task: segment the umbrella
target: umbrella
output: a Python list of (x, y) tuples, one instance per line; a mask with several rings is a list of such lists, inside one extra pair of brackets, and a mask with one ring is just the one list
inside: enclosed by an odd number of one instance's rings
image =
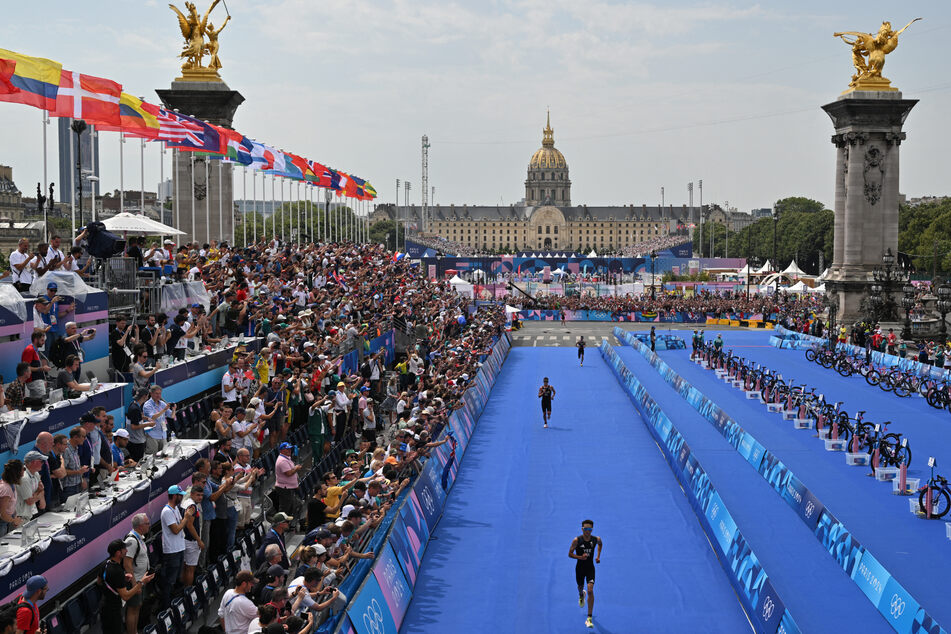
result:
[(103, 223), (108, 231), (150, 235), (182, 235), (186, 233), (149, 218), (141, 214), (134, 214), (127, 212), (123, 212), (103, 221)]

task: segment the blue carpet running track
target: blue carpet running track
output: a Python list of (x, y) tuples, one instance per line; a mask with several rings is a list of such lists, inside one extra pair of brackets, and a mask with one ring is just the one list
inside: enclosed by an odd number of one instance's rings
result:
[[(846, 467), (844, 453), (827, 452), (811, 430), (795, 430), (790, 422), (781, 420), (780, 414), (769, 414), (760, 403), (746, 400), (743, 393), (716, 379), (715, 373), (689, 361), (689, 350), (661, 351), (663, 360), (709, 398), (715, 401), (758, 441), (782, 460), (852, 533), (946, 629), (951, 621), (951, 603), (946, 599), (951, 566), (951, 544), (946, 540), (944, 522), (919, 519), (908, 511), (908, 498), (892, 495), (892, 484), (878, 482), (867, 476), (869, 467)], [(866, 410), (866, 420), (875, 422), (894, 421), (888, 430), (900, 432), (907, 436), (914, 455), (908, 477), (928, 478), (927, 458), (934, 455), (938, 461), (938, 472), (947, 477), (951, 466), (951, 418), (946, 411), (934, 410), (920, 397), (902, 399), (867, 384), (861, 376), (847, 378), (806, 360), (803, 351), (780, 350), (769, 345), (767, 332), (728, 332), (723, 332), (724, 348), (783, 373), (785, 378), (818, 389), (830, 402), (844, 401), (843, 408), (853, 416), (858, 409)], [(632, 355), (643, 358), (630, 348), (623, 356)], [(716, 330), (708, 329), (708, 338), (715, 337)], [(798, 620), (799, 612), (790, 610)]]
[[(595, 584), (594, 632), (617, 634), (636, 632), (749, 632), (750, 624), (693, 511), (640, 416), (596, 350), (589, 350), (586, 366), (579, 369), (574, 348), (512, 348), (500, 374), (465, 455), (442, 518), (427, 549), (402, 633), (492, 632), (585, 632), (586, 608), (579, 607), (573, 560), (567, 556), (571, 540), (580, 533), (581, 519), (591, 518), (605, 545)], [(543, 430), (537, 389), (546, 375), (557, 391), (550, 428)], [(811, 609), (831, 587), (806, 583), (802, 590), (813, 596)], [(860, 613), (832, 621), (863, 625), (868, 619)], [(843, 612), (842, 595), (834, 611)]]

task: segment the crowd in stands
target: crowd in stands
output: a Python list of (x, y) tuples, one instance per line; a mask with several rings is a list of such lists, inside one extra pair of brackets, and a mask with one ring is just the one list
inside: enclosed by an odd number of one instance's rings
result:
[(649, 256), (651, 252), (672, 248), (691, 241), (689, 235), (671, 234), (665, 236), (659, 237), (629, 245), (622, 248), (620, 252), (620, 257), (642, 257)]
[(728, 291), (723, 293), (702, 292), (690, 297), (668, 293), (657, 293), (653, 299), (649, 293), (621, 297), (580, 295), (560, 296), (548, 295), (532, 298), (523, 295), (510, 297), (506, 300), (510, 305), (525, 309), (572, 310), (599, 310), (617, 313), (640, 312), (657, 312), (662, 319), (665, 314), (680, 312), (692, 313), (696, 315), (705, 314), (710, 317), (725, 318), (738, 312), (758, 314), (793, 315), (797, 316), (815, 313), (822, 310), (822, 298), (811, 295), (798, 295), (782, 293), (778, 296), (751, 294), (748, 299), (745, 293)]
[[(209, 422), (214, 457), (198, 459), (188, 487), (171, 486), (160, 517), (134, 516), (127, 537), (108, 545), (102, 619), (103, 632), (134, 632), (207, 566), (229, 551), (263, 514), (252, 509), (252, 491), (273, 481), (263, 519), (271, 526), (249, 569), (238, 571), (219, 606), (220, 627), (227, 633), (311, 631), (330, 612), (339, 613), (349, 600), (337, 589), (357, 560), (375, 556), (361, 550), (397, 497), (408, 487), (440, 440), (445, 425), (504, 325), (504, 312), (497, 306), (475, 310), (444, 281), (429, 280), (422, 271), (377, 245), (333, 244), (283, 245), (277, 238), (245, 248), (191, 244), (180, 247), (190, 264), (184, 275), (203, 282), (212, 299), (208, 308), (196, 303), (172, 316), (156, 313), (138, 321), (120, 315), (109, 330), (111, 368), (135, 384), (134, 401), (119, 424), (100, 406), (82, 417), (77, 426), (57, 434), (41, 433), (23, 460), (8, 460), (0, 480), (0, 531), (6, 532), (43, 513), (59, 508), (67, 496), (90, 488), (119, 469), (127, 469), (166, 446), (175, 404), (162, 401), (162, 388), (150, 383), (161, 359), (243, 334), (263, 339), (260, 352), (238, 345), (222, 381)], [(82, 391), (80, 354), (51, 355), (45, 332), (39, 327), (5, 397), (19, 401), (44, 394), (47, 377), (54, 374), (67, 390)], [(394, 327), (409, 340), (407, 354), (387, 361), (385, 350), (369, 354), (368, 342)], [(155, 579), (141, 544), (156, 522), (160, 526), (161, 559)], [(45, 591), (45, 579), (36, 576), (27, 582), (20, 600), (34, 605)], [(171, 248), (150, 247), (143, 264), (171, 262)], [(79, 351), (89, 332), (78, 332), (68, 325), (65, 345)], [(362, 351), (358, 368), (343, 368), (344, 353), (354, 349)], [(319, 464), (318, 486), (305, 492), (302, 477)], [(268, 451), (279, 453), (270, 473), (257, 460)], [(296, 446), (288, 441), (304, 427), (309, 446)]]
[[(677, 246), (691, 241), (689, 235), (671, 234), (646, 240), (626, 246), (619, 250), (608, 252), (598, 253), (598, 257), (646, 257), (653, 251), (659, 251)], [(468, 257), (473, 257), (497, 255), (497, 253), (491, 253), (439, 236), (427, 236), (415, 235), (408, 238), (421, 245), (429, 247), (438, 251), (444, 255)], [(526, 251), (533, 251), (531, 248)]]

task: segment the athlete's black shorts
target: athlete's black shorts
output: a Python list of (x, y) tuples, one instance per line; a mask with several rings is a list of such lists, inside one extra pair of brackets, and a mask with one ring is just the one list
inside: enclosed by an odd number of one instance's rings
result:
[(579, 347), (578, 350), (578, 356), (579, 358), (583, 358), (584, 354), (584, 349), (583, 347)]
[(541, 407), (544, 413), (545, 412), (551, 412), (552, 408), (552, 405), (551, 400), (542, 399), (541, 403)]
[(580, 565), (576, 565), (576, 579), (578, 587), (583, 587), (586, 581), (593, 584), (595, 581), (595, 567), (592, 565)]

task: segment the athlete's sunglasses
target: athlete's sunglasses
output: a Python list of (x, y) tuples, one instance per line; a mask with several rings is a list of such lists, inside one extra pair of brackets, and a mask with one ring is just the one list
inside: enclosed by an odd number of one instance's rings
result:
[(585, 532), (591, 532), (593, 529), (590, 527), (582, 527), (582, 531)]

